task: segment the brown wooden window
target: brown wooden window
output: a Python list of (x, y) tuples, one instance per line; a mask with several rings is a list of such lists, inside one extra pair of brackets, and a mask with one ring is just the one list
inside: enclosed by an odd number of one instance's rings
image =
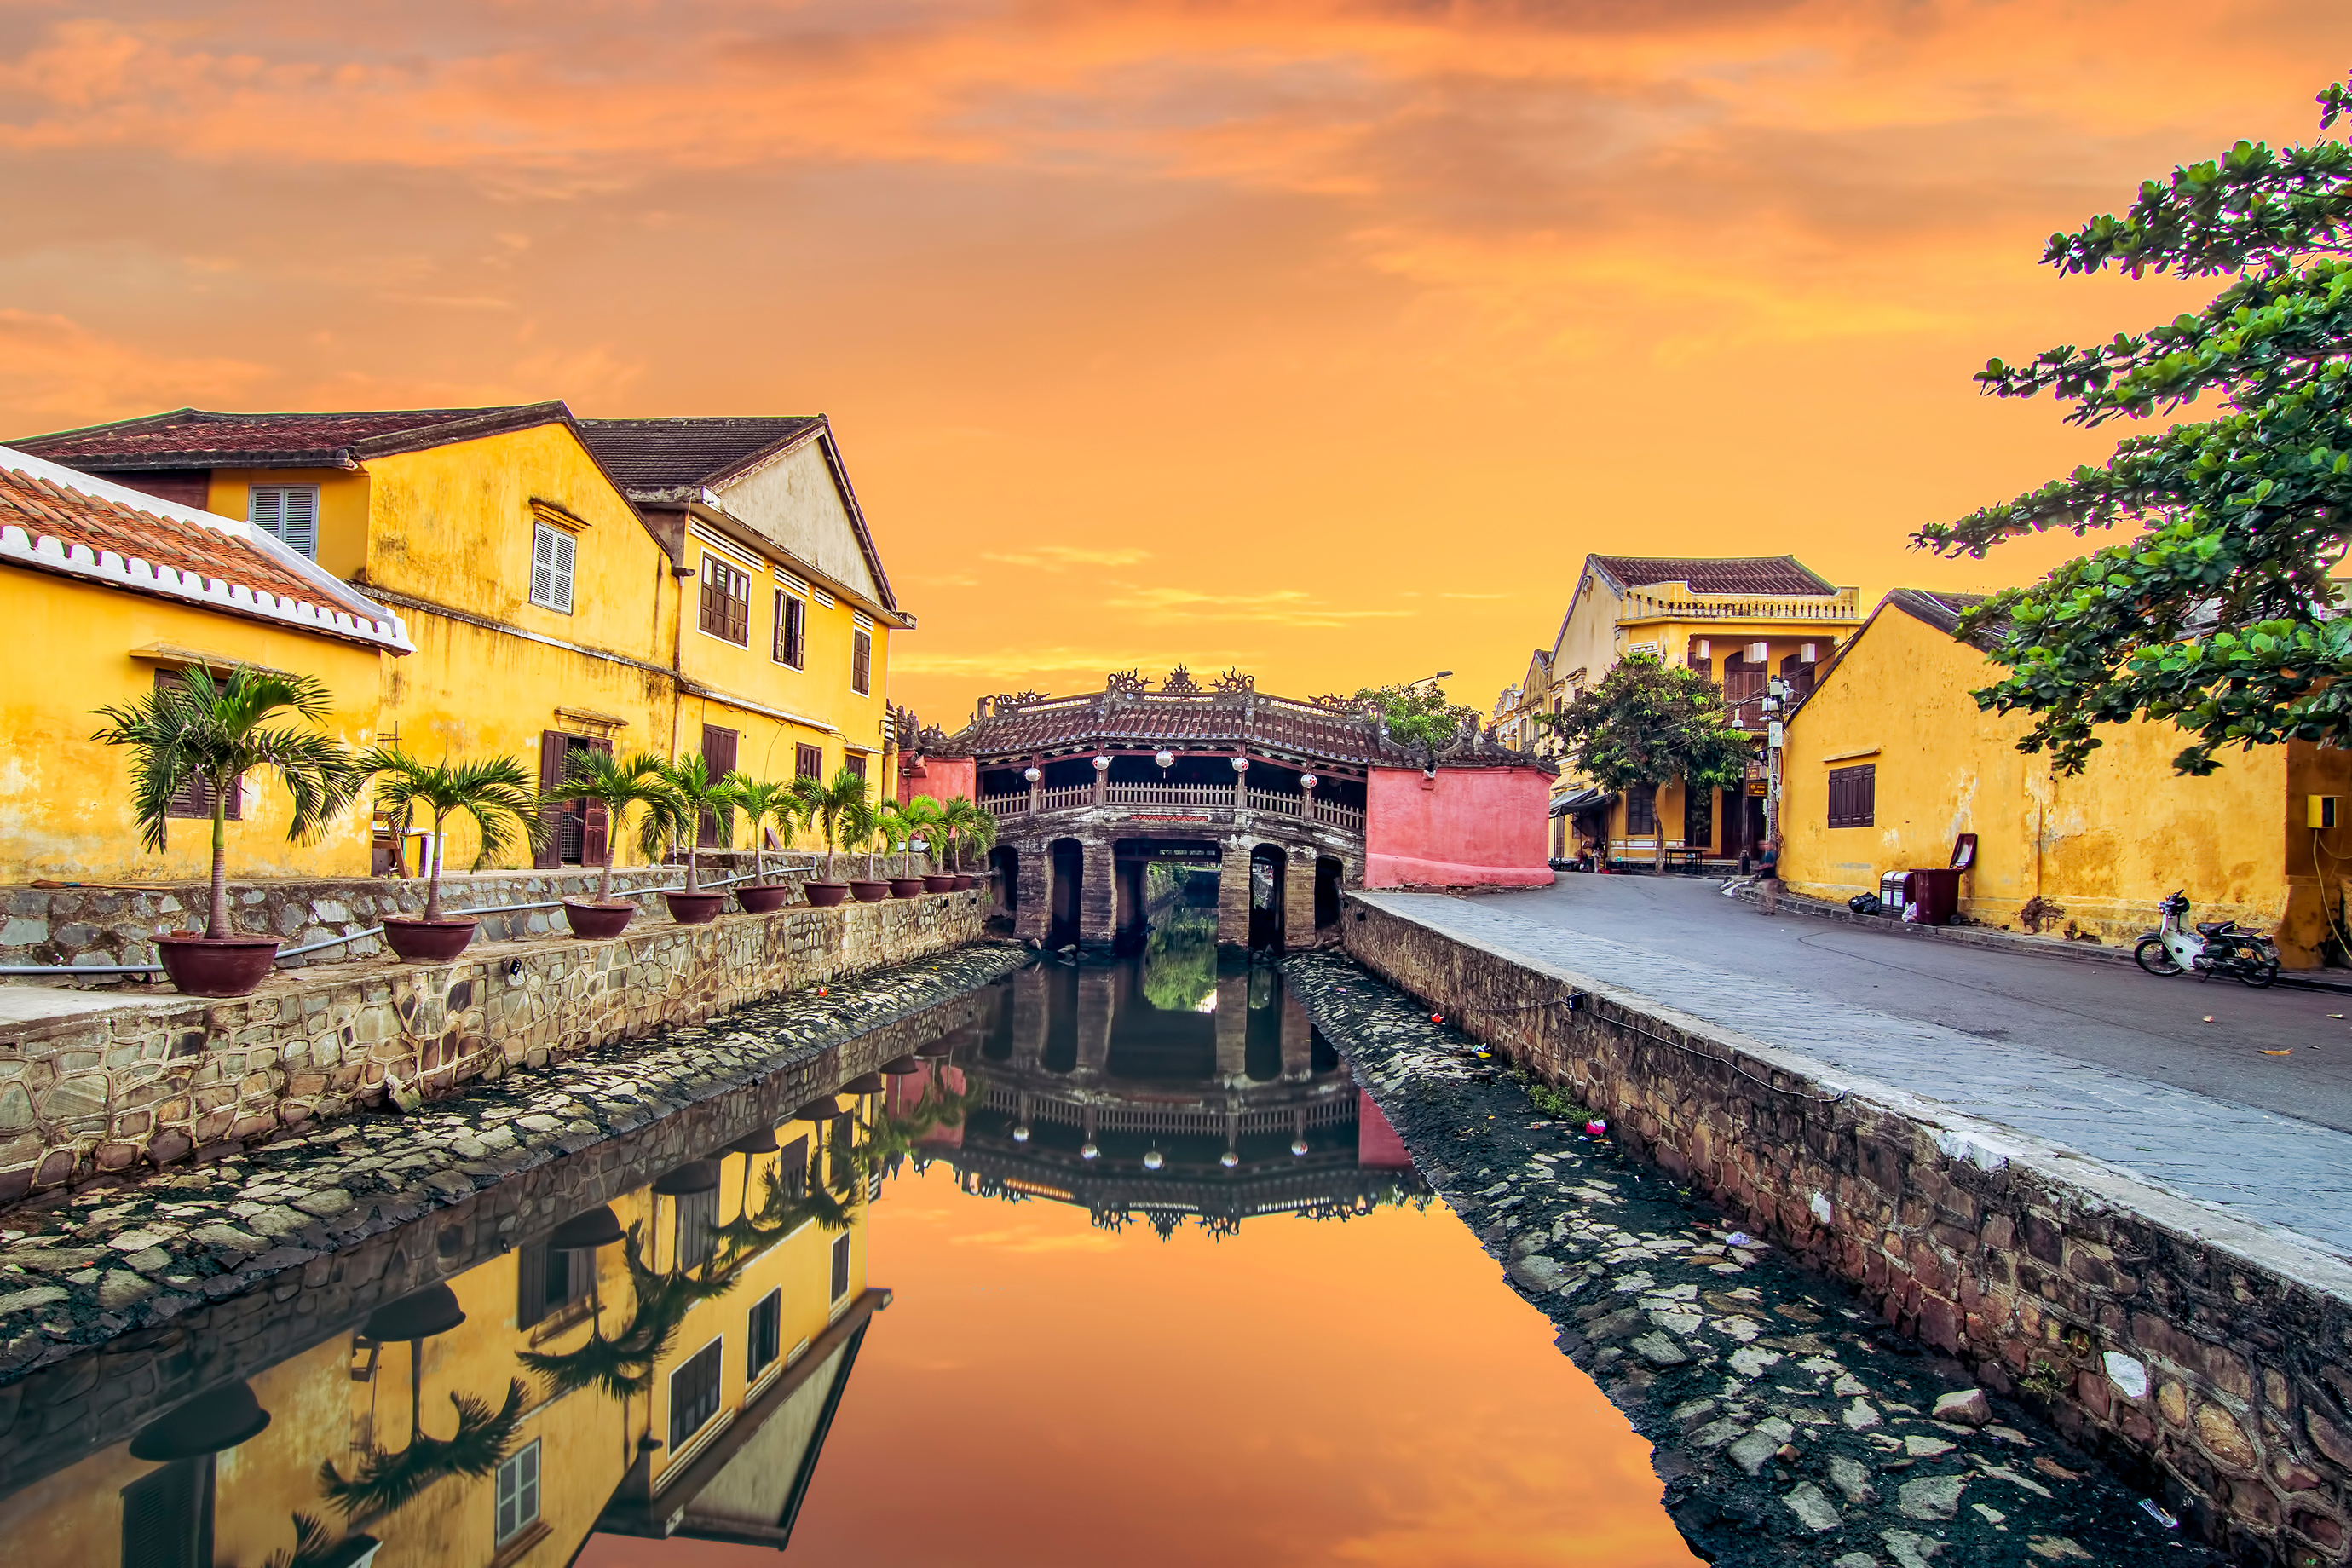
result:
[[(711, 778), (723, 779), (737, 769), (740, 734), (733, 729), (704, 725), (701, 733), (701, 755)], [(698, 842), (700, 848), (726, 848), (731, 834), (722, 834), (721, 826), (713, 815), (706, 812), (701, 817)]]
[(1626, 831), (1629, 836), (1645, 836), (1657, 832), (1656, 797), (1654, 785), (1635, 785), (1626, 790)]
[(551, 828), (550, 838), (536, 851), (533, 864), (540, 868), (554, 868), (565, 864), (602, 866), (607, 850), (609, 831), (607, 808), (601, 803), (577, 798), (555, 801), (551, 795), (565, 782), (572, 756), (590, 751), (611, 752), (612, 742), (546, 730), (541, 734), (540, 762), (542, 815)]
[(1685, 846), (1695, 847), (1712, 847), (1714, 837), (1714, 793), (1711, 788), (1686, 783), (1685, 786), (1683, 838)]
[(797, 668), (804, 664), (805, 617), (806, 606), (803, 601), (780, 588), (775, 592), (772, 657), (774, 661)]
[(1874, 802), (1875, 763), (1832, 769), (1828, 775), (1828, 805), (1827, 826), (1831, 828), (1874, 826)]
[(704, 632), (745, 647), (749, 646), (750, 578), (742, 572), (707, 550), (703, 554), (700, 590), (699, 627)]
[(850, 1283), (851, 1239), (846, 1234), (835, 1238), (831, 1251), (830, 1295), (832, 1300), (838, 1300), (848, 1294)]
[[(200, 775), (189, 779), (167, 807), (166, 817), (210, 820), (214, 813), (214, 796), (208, 784)], [(232, 780), (226, 792), (225, 820), (242, 821), (242, 778), (241, 774)], [(173, 669), (158, 669), (155, 675), (155, 685), (159, 689), (185, 683), (183, 672)], [(226, 676), (215, 675), (216, 682), (226, 680)]]
[(719, 1413), (723, 1341), (715, 1339), (672, 1373), (670, 1384), (669, 1449), (673, 1454)]
[(747, 1320), (746, 1383), (755, 1382), (762, 1372), (778, 1359), (781, 1352), (781, 1289), (772, 1291), (751, 1308)]
[(845, 755), (844, 766), (851, 774), (861, 781), (866, 778), (866, 758), (862, 754), (852, 752)]
[(526, 1244), (519, 1252), (517, 1327), (530, 1327), (561, 1313), (588, 1296), (594, 1278), (595, 1258), (594, 1251), (552, 1248), (543, 1242)]
[(824, 772), (824, 751), (821, 745), (796, 744), (795, 778), (823, 779)]
[(872, 636), (869, 631), (861, 628), (853, 630), (851, 688), (856, 694), (866, 695), (871, 691)]

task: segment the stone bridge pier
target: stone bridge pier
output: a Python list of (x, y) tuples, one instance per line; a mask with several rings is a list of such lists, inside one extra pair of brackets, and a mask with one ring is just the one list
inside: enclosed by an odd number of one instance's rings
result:
[(1156, 858), (1218, 872), (1217, 940), (1221, 945), (1290, 951), (1337, 939), (1338, 900), (1341, 889), (1361, 885), (1361, 842), (1346, 843), (1339, 834), (1301, 838), (1244, 830), (1213, 838), (1180, 839), (1071, 824), (1069, 833), (1000, 839), (995, 864), (1006, 881), (997, 895), (1011, 903), (1014, 935), (1047, 945), (1109, 946), (1143, 936), (1147, 922), (1144, 867)]

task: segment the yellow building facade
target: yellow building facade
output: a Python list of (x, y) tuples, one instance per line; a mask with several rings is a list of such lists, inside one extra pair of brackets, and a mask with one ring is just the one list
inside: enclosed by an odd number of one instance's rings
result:
[(1888, 595), (1788, 721), (1783, 764), (1782, 872), (1793, 891), (1840, 900), (1875, 889), (1884, 871), (1948, 866), (1959, 834), (1976, 834), (1975, 863), (1960, 883), (1960, 913), (1972, 922), (2127, 945), (2158, 924), (2157, 900), (2185, 889), (2199, 921), (2231, 919), (2275, 934), (2286, 966), (2315, 965), (2343, 912), (2346, 871), (2352, 868), (2352, 827), (2312, 827), (2313, 802), (2352, 795), (2352, 753), (2301, 743), (2222, 753), (2221, 768), (2204, 778), (2176, 775), (2171, 765), (2185, 738), (2170, 725), (2107, 726), (2082, 774), (2056, 775), (2046, 755), (2017, 752), (2026, 717), (1980, 712), (1969, 693), (1998, 678), (1998, 667), (1955, 631), (1972, 597), (1902, 590)]
[[(135, 1436), (0, 1500), (0, 1529), (22, 1562), (67, 1564), (177, 1562), (259, 1564), (294, 1546), (294, 1511), (323, 1526), (329, 1563), (373, 1562), (376, 1568), (496, 1568), (572, 1561), (592, 1532), (688, 1536), (782, 1547), (869, 1320), (889, 1297), (866, 1286), (866, 1173), (849, 1156), (864, 1136), (857, 1116), (779, 1129), (776, 1152), (719, 1152), (613, 1202), (608, 1226), (631, 1239), (565, 1247), (598, 1215), (534, 1216), (512, 1250), (404, 1299), (237, 1384), (198, 1396)], [(322, 1483), (322, 1462), (346, 1481), (425, 1435), (446, 1443), (458, 1426), (455, 1395), (498, 1413), (520, 1384), (520, 1418), (489, 1474), (433, 1473), (404, 1500), (335, 1498)], [(626, 1338), (633, 1324), (668, 1330), (654, 1360), (616, 1363), (600, 1346)], [(588, 1376), (596, 1363), (635, 1384), (625, 1397)], [(627, 1267), (632, 1245), (649, 1272), (637, 1280)], [(805, 1201), (814, 1180), (828, 1203)]]
[(1765, 829), (1761, 742), (1769, 721), (1763, 708), (1767, 681), (1777, 675), (1799, 691), (1862, 622), (1857, 589), (1832, 586), (1790, 556), (1744, 558), (1640, 558), (1589, 555), (1553, 647), (1532, 662), (1517, 704), (1523, 713), (1555, 712), (1600, 682), (1623, 658), (1639, 654), (1699, 671), (1724, 687), (1734, 721), (1758, 738), (1759, 759), (1752, 785), (1735, 790), (1692, 790), (1675, 780), (1643, 799), (1603, 791), (1565, 763), (1552, 795), (1552, 856), (1565, 859), (1588, 844), (1619, 858), (1648, 861), (1664, 847), (1669, 856), (1736, 858), (1755, 848)]
[[(883, 778), (888, 635), (913, 623), (898, 606), (824, 419), (577, 421), (561, 402), (499, 409), (244, 416), (184, 411), (40, 437), (26, 444), (37, 454), (241, 523), (383, 605), (404, 623), (415, 653), (352, 682), (355, 730), (427, 759), (511, 755), (557, 782), (571, 753), (593, 748), (706, 758), (716, 769), (781, 780), (849, 764)], [(598, 864), (610, 838), (599, 807), (559, 807), (540, 866)], [(394, 848), (379, 835), (372, 855), (284, 856), (258, 874), (356, 874), (389, 868)], [(458, 820), (442, 856), (451, 868), (474, 863), (471, 823)], [(610, 847), (620, 864), (640, 858), (627, 835)]]
[[(162, 853), (144, 850), (131, 806), (128, 751), (92, 741), (101, 707), (128, 704), (193, 666), (221, 675), (239, 664), (317, 676), (329, 689), (332, 710), (320, 729), (353, 748), (375, 737), (384, 669), (404, 667), (412, 646), (401, 616), (251, 528), (0, 447), (0, 623), (10, 626), (15, 650), (0, 710), (0, 880), (201, 881), (210, 868), (210, 805), (192, 797), (174, 812)], [(287, 839), (291, 801), (272, 775), (246, 777), (227, 805), (230, 864), (239, 875), (366, 875), (372, 853), (364, 813), (329, 825), (323, 837), (305, 846)]]

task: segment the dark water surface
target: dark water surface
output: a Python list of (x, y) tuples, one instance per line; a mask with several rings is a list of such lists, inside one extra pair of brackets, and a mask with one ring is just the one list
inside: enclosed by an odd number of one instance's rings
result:
[[(837, 1103), (679, 1171), (247, 1379), (180, 1407), (131, 1437), (0, 1500), (0, 1561), (194, 1568), (315, 1568), (374, 1563), (690, 1565), (791, 1560), (814, 1564), (1181, 1563), (1678, 1564), (1695, 1562), (1662, 1509), (1646, 1444), (1554, 1345), (1552, 1324), (1507, 1287), (1472, 1234), (1430, 1195), (1391, 1132), (1270, 969), (1219, 963), (1202, 931), (1180, 926), (1118, 964), (1045, 963), (993, 986), (965, 1025)], [(138, 1354), (98, 1358), (135, 1380)]]

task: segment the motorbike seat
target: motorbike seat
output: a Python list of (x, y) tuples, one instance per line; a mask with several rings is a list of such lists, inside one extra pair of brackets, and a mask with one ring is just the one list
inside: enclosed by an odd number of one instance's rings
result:
[(2235, 922), (2227, 921), (2216, 922), (2197, 922), (2196, 929), (2200, 935), (2210, 936), (2232, 931), (2235, 927)]

